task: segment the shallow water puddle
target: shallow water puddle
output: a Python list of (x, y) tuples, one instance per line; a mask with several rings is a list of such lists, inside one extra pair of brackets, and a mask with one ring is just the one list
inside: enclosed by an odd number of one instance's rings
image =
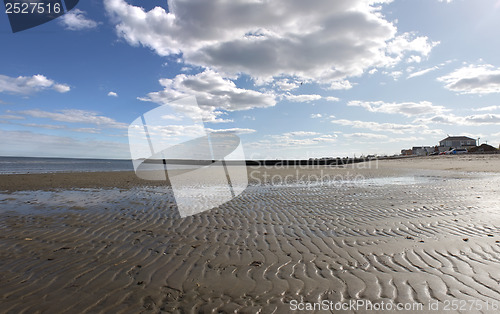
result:
[(406, 176), (402, 177), (387, 177), (373, 178), (358, 180), (352, 183), (359, 186), (375, 186), (396, 185), (409, 185), (426, 183), (432, 181), (432, 178), (427, 177), (413, 176)]

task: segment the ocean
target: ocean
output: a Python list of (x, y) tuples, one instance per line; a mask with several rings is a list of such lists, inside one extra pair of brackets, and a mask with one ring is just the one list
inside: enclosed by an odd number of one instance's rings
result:
[(0, 174), (16, 174), (39, 173), (77, 172), (89, 172), (112, 171), (133, 171), (132, 160), (100, 159), (87, 159), (65, 158), (44, 158), (22, 157), (0, 157)]

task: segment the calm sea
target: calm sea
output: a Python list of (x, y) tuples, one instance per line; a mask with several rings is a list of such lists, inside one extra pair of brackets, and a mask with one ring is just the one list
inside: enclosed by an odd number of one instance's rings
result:
[(0, 174), (15, 174), (38, 173), (72, 172), (88, 172), (111, 171), (133, 171), (133, 166), (131, 160), (96, 159), (84, 159), (62, 158), (42, 158), (20, 157), (0, 157)]

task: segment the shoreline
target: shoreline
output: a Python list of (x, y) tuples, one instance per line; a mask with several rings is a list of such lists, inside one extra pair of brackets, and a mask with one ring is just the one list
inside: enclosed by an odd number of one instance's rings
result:
[[(463, 161), (439, 163), (423, 159), (409, 168), (406, 162), (379, 162), (376, 168), (340, 167), (327, 171), (333, 174), (361, 173), (367, 178), (422, 176), (430, 180), (397, 181), (387, 184), (387, 180), (360, 185), (328, 186), (291, 185), (276, 189), (273, 185), (252, 186), (230, 201), (210, 210), (184, 218), (179, 217), (171, 190), (151, 188), (151, 182), (138, 179), (133, 172), (115, 173), (55, 174), (14, 176), (9, 178), (10, 189), (18, 187), (20, 192), (0, 196), (0, 279), (4, 285), (0, 286), (1, 312), (196, 312), (290, 312), (293, 300), (313, 303), (318, 300), (345, 302), (362, 299), (375, 303), (419, 303), (426, 308), (437, 303), (442, 311), (445, 302), (475, 300), (482, 305), (500, 300), (499, 282), (500, 216), (497, 209), (500, 172), (477, 174), (473, 171), (461, 175), (455, 170), (436, 170), (424, 168), (457, 168), (475, 170), (474, 162)], [(298, 169), (258, 169), (253, 170), (281, 176), (293, 173)], [(299, 169), (302, 174), (318, 174), (318, 169)], [(55, 190), (25, 192), (28, 188), (51, 188)], [(101, 188), (77, 190), (93, 184)], [(497, 159), (481, 161), (483, 167)], [(145, 183), (149, 188), (137, 188)]]
[[(312, 178), (316, 181), (318, 174), (337, 180), (349, 180), (359, 175), (366, 178), (389, 177), (437, 171), (453, 174), (468, 173), (500, 173), (500, 155), (461, 155), (457, 156), (438, 156), (395, 159), (375, 160), (367, 162), (344, 165), (276, 165), (246, 166), (249, 185), (276, 183), (279, 179), (290, 178), (289, 183), (298, 183), (300, 178)], [(97, 172), (66, 172), (22, 174), (0, 174), (0, 191), (7, 192), (37, 190), (45, 190), (91, 188), (107, 188), (130, 189), (136, 187), (149, 187), (170, 186), (170, 181), (166, 180), (153, 181), (140, 179), (133, 171), (117, 171)], [(186, 170), (171, 170), (172, 174), (180, 173)]]

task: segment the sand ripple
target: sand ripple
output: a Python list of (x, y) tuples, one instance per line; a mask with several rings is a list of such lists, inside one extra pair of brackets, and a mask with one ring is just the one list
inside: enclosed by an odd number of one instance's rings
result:
[(498, 178), (447, 179), (403, 185), (285, 187), (281, 186), (252, 186), (234, 200), (209, 212), (181, 219), (176, 212), (170, 190), (160, 187), (126, 190), (91, 190), (40, 192), (18, 192), (0, 196), (0, 313), (27, 312), (102, 312), (125, 313), (147, 311), (175, 313), (218, 312), (281, 313), (289, 311), (289, 302), (294, 299), (309, 302), (365, 299), (373, 301), (416, 302), (426, 305), (434, 301), (473, 300), (496, 302), (500, 299), (500, 221), (496, 205), (488, 200), (498, 198), (490, 183)]

